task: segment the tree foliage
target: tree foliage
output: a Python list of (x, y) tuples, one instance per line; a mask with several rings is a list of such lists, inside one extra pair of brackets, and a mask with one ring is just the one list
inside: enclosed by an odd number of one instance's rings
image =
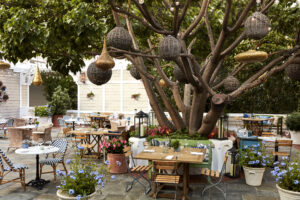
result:
[(49, 102), (51, 113), (54, 115), (65, 115), (67, 110), (70, 106), (71, 100), (70, 102), (70, 98), (68, 94), (68, 90), (66, 89), (62, 89), (62, 87), (60, 85), (55, 88), (54, 93), (53, 93), (51, 101)]

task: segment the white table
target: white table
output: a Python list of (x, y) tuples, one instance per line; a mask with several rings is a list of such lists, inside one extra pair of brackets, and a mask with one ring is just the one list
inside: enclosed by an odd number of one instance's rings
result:
[(19, 126), (14, 128), (25, 129), (33, 129), (37, 127), (34, 125), (27, 125), (25, 126)]
[(59, 148), (51, 146), (33, 146), (35, 147), (30, 147), (26, 149), (21, 148), (16, 150), (15, 153), (25, 155), (36, 155), (36, 176), (35, 180), (32, 180), (28, 183), (25, 185), (30, 185), (39, 189), (40, 191), (46, 183), (51, 182), (43, 179), (40, 179), (39, 172), (39, 155), (42, 154), (46, 154), (58, 152)]

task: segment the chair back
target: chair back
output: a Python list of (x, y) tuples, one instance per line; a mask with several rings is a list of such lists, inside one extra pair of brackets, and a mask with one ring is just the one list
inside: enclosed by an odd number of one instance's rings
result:
[(12, 127), (14, 122), (14, 119), (9, 119), (7, 122), (7, 127)]
[(58, 122), (60, 127), (66, 127), (64, 119), (60, 118), (58, 118)]
[(276, 140), (275, 145), (278, 146), (288, 146), (292, 147), (292, 140)]
[(62, 119), (66, 120), (71, 119), (71, 116), (66, 115), (62, 117), (64, 118)]
[(67, 149), (68, 143), (66, 139), (56, 139), (58, 140), (54, 140), (52, 143), (52, 146), (59, 148), (58, 153), (61, 153), (62, 155), (61, 157), (63, 158)]
[(177, 169), (177, 163), (173, 161), (159, 161), (155, 160), (153, 161), (154, 169), (157, 170), (173, 170)]
[(52, 141), (51, 133), (52, 127), (52, 126), (45, 128), (44, 135), (44, 142), (48, 141)]
[(0, 163), (2, 171), (4, 171), (4, 169), (8, 167), (10, 169), (12, 169), (13, 165), (13, 164), (10, 160), (0, 148)]
[(21, 126), (25, 126), (26, 122), (24, 119), (20, 119), (16, 118), (14, 120), (13, 126), (16, 127)]

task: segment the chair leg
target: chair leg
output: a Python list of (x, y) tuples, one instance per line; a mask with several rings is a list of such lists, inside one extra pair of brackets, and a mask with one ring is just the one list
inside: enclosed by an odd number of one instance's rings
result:
[(43, 164), (40, 164), (40, 170), (39, 177), (41, 180), (42, 172)]
[(52, 165), (54, 174), (54, 182), (56, 185), (56, 165), (54, 165), (56, 164)]
[(68, 172), (64, 162), (62, 162), (62, 164), (64, 168), (64, 170), (66, 173), (67, 175)]

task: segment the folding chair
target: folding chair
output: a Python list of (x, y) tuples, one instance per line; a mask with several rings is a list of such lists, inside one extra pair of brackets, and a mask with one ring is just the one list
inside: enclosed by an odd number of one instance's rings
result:
[[(151, 182), (144, 176), (147, 176), (149, 171), (152, 167), (152, 165), (145, 166), (139, 165), (136, 166), (133, 159), (132, 154), (131, 147), (129, 146), (125, 148), (124, 147), (125, 156), (127, 160), (126, 164), (127, 164), (129, 174), (133, 179), (131, 183), (127, 184), (126, 188), (126, 192), (130, 191), (131, 190), (134, 183), (137, 182), (144, 188), (145, 192), (145, 194), (148, 194), (151, 190)], [(133, 164), (133, 168), (130, 168), (129, 166), (129, 162), (131, 158)], [(143, 183), (139, 180), (143, 179), (147, 181), (148, 187)]]
[(92, 152), (94, 145), (88, 143), (88, 137), (85, 133), (79, 134), (77, 133), (76, 135), (72, 137), (72, 141), (76, 148), (79, 146), (83, 147), (83, 150), (81, 150), (81, 157), (88, 158), (98, 158), (99, 156), (93, 152)]
[[(178, 184), (179, 186), (180, 180), (180, 175), (177, 174), (178, 165), (176, 162), (170, 161), (153, 161), (154, 171), (154, 184), (156, 184), (155, 191), (155, 198), (156, 200), (159, 193), (159, 192), (164, 191), (164, 192), (168, 192), (171, 190), (163, 190), (164, 186), (169, 185), (175, 185), (175, 190), (174, 199), (176, 200), (177, 196)], [(172, 171), (170, 174), (166, 173), (166, 170), (170, 170)]]
[[(275, 151), (273, 151), (273, 156), (275, 156), (275, 161), (279, 160), (278, 159), (278, 156), (283, 157), (288, 157), (289, 159), (290, 160), (292, 148), (292, 140), (276, 140), (275, 143)], [(289, 151), (280, 151), (280, 147), (285, 147), (283, 146), (288, 147), (289, 147)]]
[[(28, 169), (28, 167), (22, 164), (13, 164), (4, 153), (0, 148), (0, 185), (3, 184), (11, 182), (20, 182), (24, 189), (24, 191), (26, 191), (25, 176), (25, 169)], [(19, 174), (19, 178), (17, 178), (9, 180), (4, 179), (4, 176), (10, 173), (11, 172), (18, 172)]]
[[(221, 172), (213, 170), (207, 169), (208, 168), (202, 169), (201, 170), (201, 174), (207, 176), (207, 180), (209, 184), (209, 185), (204, 188), (202, 192), (202, 196), (203, 196), (205, 191), (209, 189), (214, 187), (220, 191), (221, 191), (223, 195), (225, 200), (226, 200), (226, 192), (221, 189), (218, 185), (222, 182), (223, 177), (225, 173), (227, 158), (228, 160), (228, 153), (226, 153), (225, 156), (223, 166)], [(212, 178), (216, 180), (214, 182), (212, 179)]]

